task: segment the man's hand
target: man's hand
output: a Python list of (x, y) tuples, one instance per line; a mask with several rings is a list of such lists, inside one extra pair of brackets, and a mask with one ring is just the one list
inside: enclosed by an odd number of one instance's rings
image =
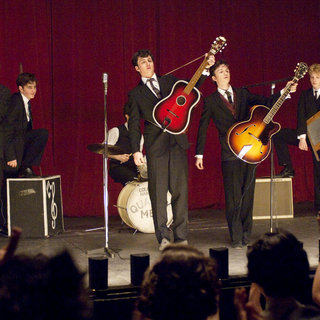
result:
[(123, 154), (119, 155), (115, 155), (114, 157), (115, 159), (120, 161), (121, 164), (127, 162), (129, 159), (131, 155), (132, 154)]
[(201, 158), (196, 158), (195, 166), (200, 170), (203, 170), (204, 169), (203, 164), (203, 159)]
[(144, 164), (144, 158), (142, 153), (140, 152), (135, 152), (133, 155), (135, 164), (137, 165), (135, 166), (139, 166)]
[(292, 93), (296, 92), (298, 84), (299, 83), (295, 83), (294, 81), (288, 81), (286, 85), (286, 87), (290, 85), (291, 85), (290, 92), (291, 93)]
[(208, 65), (207, 65), (206, 69), (208, 69), (215, 64), (215, 56), (212, 54), (210, 54), (206, 53), (207, 61)]
[(4, 247), (0, 249), (0, 264), (11, 258), (14, 254), (17, 247), (18, 242), (22, 231), (23, 230), (17, 227), (13, 227), (12, 229), (12, 233), (9, 239), (9, 241)]
[(308, 144), (307, 146), (306, 138), (300, 138), (299, 141), (299, 149), (304, 151), (308, 151)]
[(9, 161), (8, 160), (7, 165), (13, 168), (17, 167), (17, 160), (11, 160), (13, 161)]

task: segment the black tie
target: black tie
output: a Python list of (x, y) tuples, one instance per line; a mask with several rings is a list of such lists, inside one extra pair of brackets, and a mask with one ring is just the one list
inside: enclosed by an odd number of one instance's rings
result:
[(233, 104), (232, 97), (231, 98), (231, 93), (227, 90), (225, 90), (225, 92), (227, 96), (228, 100), (230, 104)]
[(315, 89), (314, 94), (316, 101), (318, 97), (317, 93), (317, 90), (316, 91)]
[(32, 127), (32, 117), (31, 108), (31, 104), (29, 100), (28, 103), (28, 111), (29, 117), (28, 126), (29, 124), (31, 129)]
[(150, 84), (152, 89), (156, 95), (159, 100), (161, 97), (160, 90), (154, 86), (153, 81), (157, 81), (155, 79), (151, 78), (147, 80)]

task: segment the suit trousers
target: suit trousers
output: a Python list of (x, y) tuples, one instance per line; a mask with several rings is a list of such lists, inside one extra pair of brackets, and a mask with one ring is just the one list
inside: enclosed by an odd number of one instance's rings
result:
[(278, 164), (282, 166), (287, 165), (292, 168), (292, 163), (288, 147), (288, 144), (297, 146), (299, 145), (299, 141), (297, 138), (297, 129), (283, 128), (278, 133), (274, 135), (272, 139), (274, 144), (278, 159)]
[(241, 244), (250, 240), (252, 225), (252, 217), (255, 181), (255, 165), (246, 163), (243, 161), (238, 159), (233, 161), (222, 161), (222, 169), (225, 195), (226, 217), (232, 244)]
[(188, 165), (187, 154), (175, 141), (173, 137), (170, 138), (171, 145), (161, 154), (156, 156), (151, 152), (147, 152), (148, 180), (148, 186), (152, 209), (156, 236), (159, 243), (165, 238), (170, 240), (170, 231), (167, 226), (167, 191), (171, 193), (171, 201), (173, 216), (173, 222), (171, 226), (175, 242), (186, 240), (187, 236), (188, 202)]
[[(278, 159), (279, 165), (288, 165), (293, 168), (291, 159), (288, 147), (288, 145), (292, 145), (297, 146), (299, 145), (299, 139), (297, 139), (297, 129), (283, 128), (277, 134), (273, 136), (274, 143)], [(313, 163), (313, 169), (314, 191), (314, 206), (316, 210), (320, 210), (320, 162), (317, 161), (313, 152), (310, 146), (308, 139), (307, 140), (308, 145), (312, 153)]]

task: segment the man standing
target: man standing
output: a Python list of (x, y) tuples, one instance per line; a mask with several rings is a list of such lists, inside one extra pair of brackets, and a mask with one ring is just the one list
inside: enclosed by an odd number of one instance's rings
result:
[[(294, 173), (293, 167), (288, 147), (288, 144), (298, 146), (300, 150), (308, 151), (307, 126), (307, 120), (317, 113), (320, 109), (320, 64), (312, 64), (309, 68), (309, 72), (311, 88), (302, 92), (298, 104), (298, 125), (297, 129), (283, 128), (274, 137), (274, 144), (278, 159), (279, 165), (284, 166), (278, 177), (292, 177)], [(313, 163), (314, 187), (314, 206), (320, 216), (320, 164), (316, 159), (314, 154), (312, 151)]]
[[(226, 216), (228, 224), (232, 248), (239, 248), (249, 243), (251, 234), (252, 224), (253, 199), (255, 184), (255, 165), (247, 163), (237, 158), (229, 148), (226, 139), (227, 133), (229, 129), (234, 123), (246, 120), (249, 116), (250, 107), (257, 104), (271, 106), (276, 100), (280, 96), (279, 93), (268, 98), (250, 93), (247, 89), (239, 89), (235, 88), (230, 85), (230, 71), (228, 63), (223, 60), (219, 60), (210, 69), (210, 73), (214, 82), (217, 84), (217, 91), (212, 94), (205, 99), (203, 110), (199, 125), (196, 149), (196, 167), (200, 170), (204, 170), (203, 161), (203, 156), (206, 137), (206, 133), (210, 120), (212, 118), (219, 133), (219, 139), (221, 146), (221, 152), (222, 170), (225, 196)], [(290, 91), (295, 91), (296, 85), (294, 85)]]
[[(164, 131), (155, 124), (152, 115), (153, 109), (160, 99), (167, 97), (170, 93), (177, 79), (171, 75), (159, 77), (154, 73), (154, 62), (152, 54), (149, 50), (140, 50), (133, 55), (132, 62), (135, 69), (141, 76), (141, 81), (134, 89), (129, 92), (129, 105), (130, 111), (129, 124), (129, 128), (132, 150), (134, 157), (135, 164), (138, 166), (144, 163), (143, 153), (139, 152), (141, 131), (140, 128), (140, 118), (144, 119), (144, 136), (145, 146), (148, 168), (148, 184), (156, 235), (158, 241), (160, 245), (159, 250), (163, 250), (170, 242), (170, 232), (167, 226), (167, 191), (171, 193), (171, 201), (173, 216), (173, 222), (172, 226), (174, 242), (187, 243), (188, 188), (188, 164), (186, 151), (189, 146), (187, 135), (185, 133), (174, 135)], [(213, 55), (208, 58), (208, 66), (213, 65), (214, 61)]]
[(5, 157), (8, 166), (17, 170), (19, 177), (25, 177), (27, 178), (36, 176), (31, 166), (40, 166), (41, 159), (48, 137), (48, 131), (45, 129), (32, 129), (32, 117), (30, 100), (34, 98), (37, 90), (37, 80), (34, 74), (28, 73), (21, 73), (17, 78), (16, 82), (19, 92), (13, 94), (11, 98), (10, 105), (7, 115), (7, 130), (9, 131), (7, 144), (5, 151)]

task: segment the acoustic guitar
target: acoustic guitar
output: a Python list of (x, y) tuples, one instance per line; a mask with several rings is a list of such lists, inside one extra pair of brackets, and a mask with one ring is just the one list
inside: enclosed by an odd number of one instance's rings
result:
[[(234, 124), (228, 131), (227, 136), (227, 142), (232, 152), (240, 159), (251, 164), (256, 164), (266, 159), (270, 152), (270, 140), (272, 136), (280, 130), (281, 126), (279, 123), (271, 121), (283, 103), (285, 99), (290, 92), (292, 84), (288, 84), (283, 93), (276, 102), (270, 109), (262, 105), (257, 105), (252, 108), (250, 112), (250, 116), (249, 120)], [(308, 66), (303, 62), (299, 62), (297, 65), (293, 79), (292, 78), (293, 83), (297, 83), (305, 75), (308, 70)]]
[[(177, 81), (174, 85), (169, 95), (156, 104), (153, 110), (153, 118), (156, 124), (165, 131), (177, 135), (185, 132), (190, 122), (190, 118), (192, 110), (198, 103), (200, 99), (200, 92), (195, 86), (205, 68), (207, 67), (207, 59), (206, 57), (192, 78), (189, 82), (182, 80)], [(209, 54), (214, 55), (226, 46), (226, 39), (220, 35), (212, 45)]]

